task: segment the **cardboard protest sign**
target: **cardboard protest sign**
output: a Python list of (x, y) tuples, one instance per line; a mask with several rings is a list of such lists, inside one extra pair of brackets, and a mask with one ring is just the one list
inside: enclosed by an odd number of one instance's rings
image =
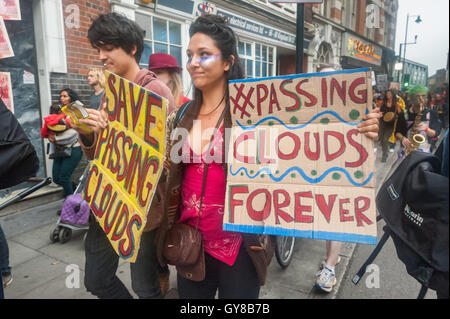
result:
[(91, 164), (87, 185), (84, 191), (84, 197), (89, 204), (99, 224), (103, 229), (115, 250), (120, 257), (130, 262), (135, 262), (139, 247), (141, 234), (148, 218), (152, 218), (151, 214), (147, 215), (163, 166), (165, 150), (165, 125), (168, 100), (149, 91), (110, 72), (106, 72), (106, 91), (109, 125), (98, 138), (94, 159)]
[(372, 86), (370, 68), (342, 71), (229, 81), (230, 105), (233, 124), (229, 141), (226, 205), (223, 223), (224, 230), (233, 231), (376, 244), (375, 173), (373, 142), (358, 131), (357, 126), (371, 107)]

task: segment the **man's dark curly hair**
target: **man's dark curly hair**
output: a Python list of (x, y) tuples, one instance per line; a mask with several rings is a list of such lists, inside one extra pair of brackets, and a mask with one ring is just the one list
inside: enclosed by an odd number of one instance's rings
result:
[(112, 12), (114, 13), (103, 14), (99, 15), (93, 22), (88, 31), (88, 38), (91, 44), (95, 49), (105, 45), (111, 45), (117, 48), (122, 48), (126, 53), (131, 54), (135, 45), (136, 47), (136, 52), (134, 56), (137, 63), (139, 63), (144, 47), (144, 40), (145, 31), (136, 23), (123, 15)]

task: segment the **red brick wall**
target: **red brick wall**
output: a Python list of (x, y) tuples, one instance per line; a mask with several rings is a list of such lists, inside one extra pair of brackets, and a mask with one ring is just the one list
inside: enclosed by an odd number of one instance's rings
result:
[(110, 12), (110, 8), (108, 0), (62, 0), (63, 7), (64, 21), (73, 13), (69, 9), (67, 13), (66, 11), (67, 6), (74, 4), (79, 7), (79, 11), (80, 21), (78, 29), (72, 28), (68, 28), (66, 23), (65, 26), (66, 47), (67, 57), (68, 73), (86, 74), (89, 68), (94, 65), (100, 65), (97, 53), (91, 46), (87, 38), (87, 32), (93, 20), (100, 14)]

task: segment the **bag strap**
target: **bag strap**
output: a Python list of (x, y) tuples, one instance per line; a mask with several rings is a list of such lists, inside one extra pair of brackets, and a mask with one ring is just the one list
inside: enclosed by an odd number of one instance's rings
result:
[[(199, 212), (196, 228), (198, 228), (198, 226), (202, 209), (202, 207), (204, 196), (206, 181), (208, 168), (209, 164), (205, 162), (203, 177), (202, 188), (200, 201)], [(224, 108), (220, 117), (219, 118), (217, 123), (215, 127), (214, 133), (211, 138), (206, 156), (209, 156), (213, 143), (212, 142), (214, 138), (216, 130), (218, 129), (224, 117), (226, 108)]]
[(191, 103), (193, 101), (188, 101), (179, 108), (176, 115), (175, 119), (173, 123), (173, 129), (175, 129), (176, 128), (178, 124), (185, 112), (188, 107)]

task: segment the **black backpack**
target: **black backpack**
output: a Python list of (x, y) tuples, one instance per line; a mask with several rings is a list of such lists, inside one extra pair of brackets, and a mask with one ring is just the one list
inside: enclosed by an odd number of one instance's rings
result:
[(413, 151), (410, 155), (406, 157), (389, 178), (382, 185), (376, 197), (377, 210), (386, 223), (384, 230), (393, 239), (399, 259), (405, 264), (408, 273), (422, 284), (422, 287), (428, 288), (448, 294), (449, 283), (448, 279), (449, 265), (449, 183), (448, 178), (440, 174), (441, 164), (439, 158), (431, 154), (417, 151)]

